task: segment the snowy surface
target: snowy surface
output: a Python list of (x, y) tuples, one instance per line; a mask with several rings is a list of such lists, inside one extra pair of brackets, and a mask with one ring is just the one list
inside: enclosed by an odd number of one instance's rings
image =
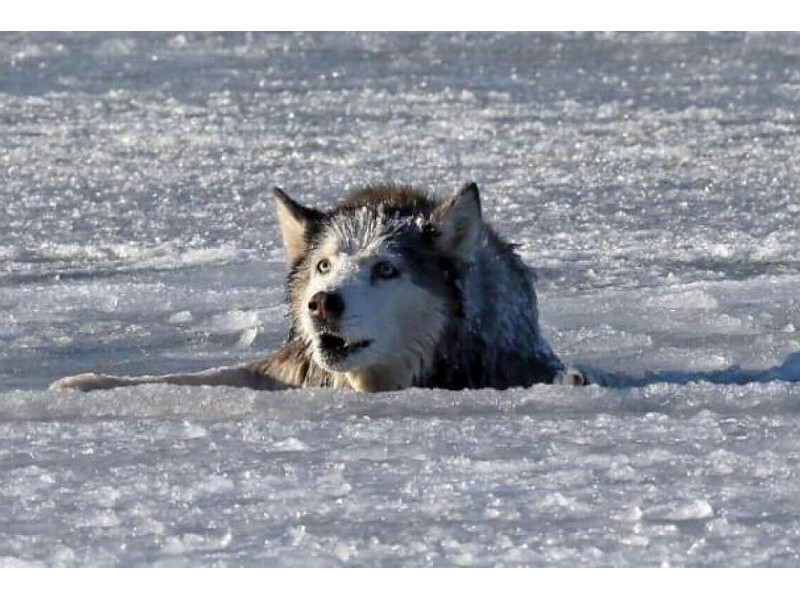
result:
[[(800, 565), (800, 35), (186, 35), (0, 34), (0, 561), (0, 565), (361, 565), (629, 565)], [(321, 390), (263, 393), (244, 390), (152, 386), (86, 394), (45, 392), (49, 380), (84, 370), (129, 374), (205, 368), (263, 357), (284, 338), (283, 259), (268, 189), (277, 184), (302, 201), (326, 206), (356, 185), (389, 179), (414, 183), (446, 195), (466, 179), (479, 182), (487, 216), (538, 270), (543, 328), (564, 360), (592, 369), (608, 386), (453, 392), (417, 390), (369, 396)]]

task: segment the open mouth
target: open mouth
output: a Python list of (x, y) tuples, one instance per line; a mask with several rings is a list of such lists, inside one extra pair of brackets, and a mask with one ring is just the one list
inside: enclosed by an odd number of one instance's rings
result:
[(322, 354), (329, 360), (336, 361), (340, 361), (365, 348), (371, 344), (371, 340), (364, 340), (348, 344), (344, 337), (330, 332), (319, 334), (319, 347)]

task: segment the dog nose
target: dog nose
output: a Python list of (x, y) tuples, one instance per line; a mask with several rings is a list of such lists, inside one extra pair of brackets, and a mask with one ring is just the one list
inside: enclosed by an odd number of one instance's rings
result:
[(330, 293), (322, 291), (314, 294), (308, 304), (308, 308), (312, 317), (325, 321), (338, 318), (341, 316), (344, 310), (344, 301), (340, 294), (334, 292)]

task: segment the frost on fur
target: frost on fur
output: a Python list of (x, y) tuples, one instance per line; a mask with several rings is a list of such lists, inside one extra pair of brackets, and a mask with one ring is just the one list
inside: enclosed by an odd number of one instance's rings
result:
[(512, 248), (482, 218), (479, 188), (472, 182), (443, 202), (408, 186), (380, 185), (360, 189), (327, 211), (305, 207), (278, 188), (274, 189), (277, 220), (286, 252), (288, 266), (287, 291), (290, 304), (290, 332), (286, 344), (269, 358), (252, 364), (195, 373), (129, 378), (90, 374), (57, 381), (53, 388), (93, 389), (156, 382), (201, 385), (232, 385), (265, 389), (314, 386), (328, 386), (370, 392), (415, 387), (465, 388), (527, 386), (539, 382), (585, 384), (585, 375), (565, 368), (539, 330), (534, 276)]

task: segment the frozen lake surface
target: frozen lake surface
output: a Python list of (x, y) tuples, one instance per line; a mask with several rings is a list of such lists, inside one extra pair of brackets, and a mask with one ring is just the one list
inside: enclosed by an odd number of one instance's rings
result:
[[(0, 525), (0, 565), (105, 566), (660, 566), (800, 566), (800, 35), (373, 35), (7, 34), (0, 34)], [(133, 374), (202, 368), (260, 358), (279, 346), (286, 333), (283, 254), (268, 190), (277, 184), (302, 202), (326, 206), (358, 185), (385, 180), (413, 183), (446, 195), (467, 179), (479, 182), (486, 216), (538, 270), (542, 328), (565, 361), (591, 369), (608, 387), (463, 391), (413, 390), (368, 396), (320, 389), (282, 392), (151, 386), (85, 394), (45, 392), (50, 380), (84, 370)]]

